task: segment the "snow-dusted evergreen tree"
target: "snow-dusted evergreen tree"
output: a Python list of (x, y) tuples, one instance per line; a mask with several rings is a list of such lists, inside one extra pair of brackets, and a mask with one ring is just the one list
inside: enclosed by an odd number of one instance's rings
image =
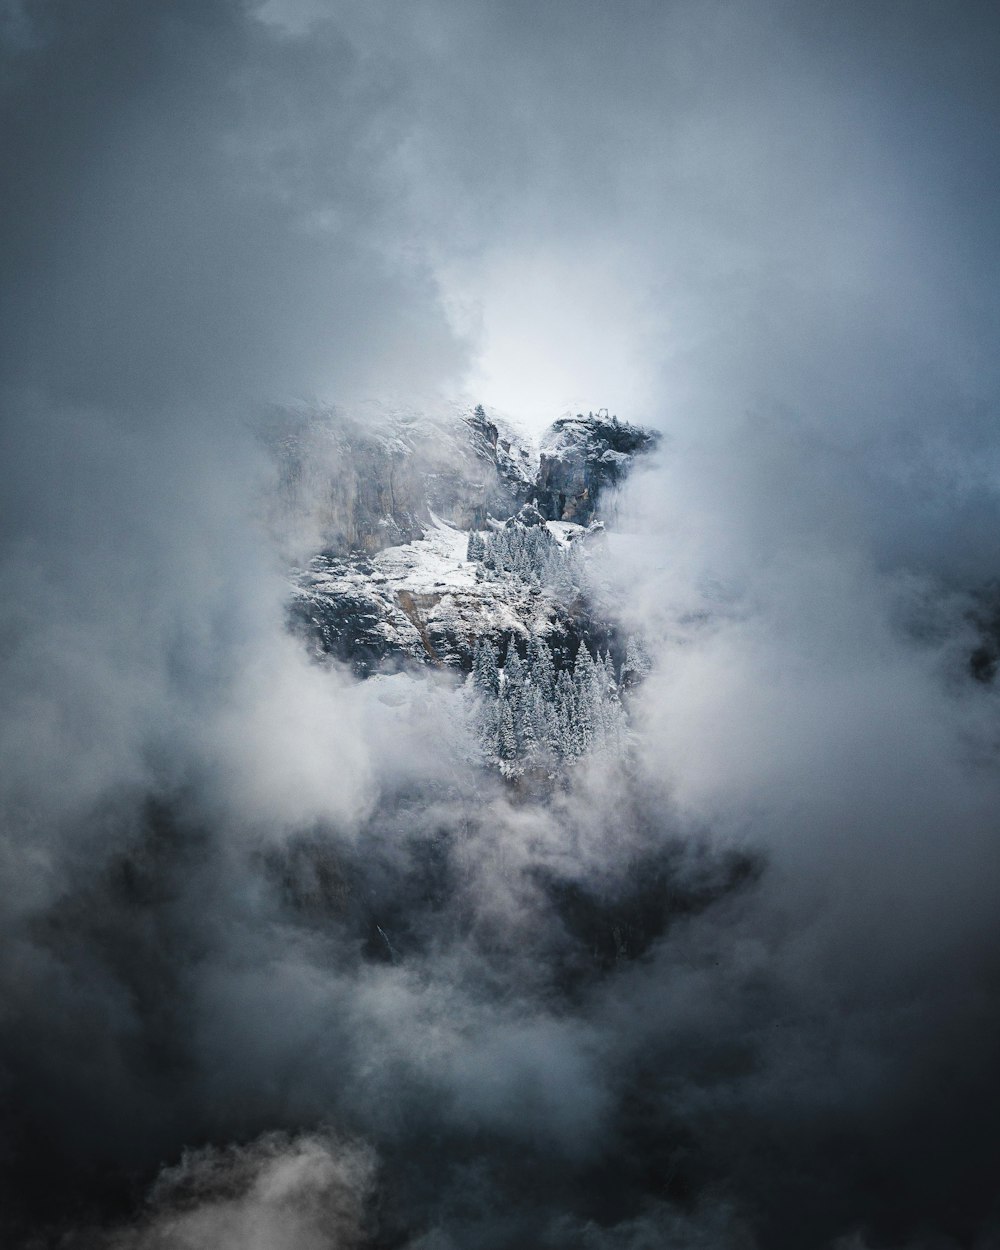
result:
[(484, 557), (486, 548), (485, 541), (480, 533), (476, 530), (470, 530), (468, 538), (466, 556), (467, 561), (471, 563), (476, 562), (481, 562)]
[(617, 691), (617, 685), (614, 664), (609, 651), (606, 650), (601, 663), (603, 678), (604, 688), (606, 692)]
[(526, 678), (525, 668), (512, 638), (508, 645), (504, 668), (505, 685), (510, 689), (521, 690)]
[(502, 769), (508, 776), (517, 770), (517, 763), (520, 753), (514, 722), (514, 716), (511, 704), (506, 697), (501, 697), (498, 704), (497, 731), (497, 744), (496, 753)]
[(550, 582), (560, 598), (570, 600), (577, 596), (585, 586), (586, 582), (584, 560), (579, 543), (571, 543), (568, 547), (560, 550), (560, 559), (552, 567), (550, 574)]
[(569, 754), (569, 734), (567, 722), (565, 704), (555, 697), (546, 706), (546, 732), (545, 741), (548, 752), (557, 763), (565, 761)]
[(590, 652), (585, 643), (581, 642), (578, 648), (574, 666), (574, 680), (578, 699), (590, 704), (598, 702), (601, 696), (601, 680), (598, 674), (598, 669)]
[(497, 698), (487, 686), (477, 684), (475, 672), (469, 677), (466, 687), (467, 715), (470, 729), (479, 747), (483, 762), (488, 765), (495, 765), (497, 761), (498, 723), (499, 706)]
[(527, 654), (527, 665), (531, 683), (538, 689), (544, 701), (552, 701), (555, 691), (555, 669), (551, 649), (543, 638), (532, 635), (529, 640)]
[(555, 746), (561, 759), (570, 760), (577, 757), (583, 753), (582, 740), (579, 727), (573, 682), (568, 669), (559, 671), (556, 683), (555, 703), (556, 709), (556, 729)]
[(525, 686), (522, 719), (522, 740), (524, 757), (529, 765), (535, 764), (547, 754), (548, 727), (546, 719), (546, 704), (539, 690), (530, 682)]
[(652, 666), (648, 654), (641, 638), (637, 635), (631, 635), (628, 640), (625, 657), (622, 666), (620, 683), (623, 688), (627, 688), (640, 682), (649, 672)]
[(472, 724), (485, 760), (509, 777), (529, 769), (564, 767), (592, 755), (622, 755), (627, 741), (625, 713), (620, 701), (612, 663), (607, 655), (596, 661), (586, 644), (580, 642), (572, 669), (563, 667), (556, 675), (552, 653), (543, 637), (531, 636), (523, 660), (513, 639), (509, 640), (503, 669), (499, 668), (496, 650), (488, 639), (478, 644), (472, 674), (468, 683)]
[(624, 753), (627, 740), (627, 727), (625, 713), (618, 696), (617, 688), (611, 688), (601, 708), (601, 727), (599, 749), (616, 757)]
[(499, 682), (498, 659), (496, 651), (490, 639), (480, 639), (475, 652), (472, 673), (474, 686), (481, 695), (495, 698), (499, 693)]
[(601, 686), (593, 659), (586, 645), (580, 642), (574, 666), (574, 687), (576, 718), (576, 735), (580, 748), (579, 753), (584, 754), (589, 750), (593, 743), (598, 725), (599, 712), (602, 702)]
[(545, 525), (525, 525), (516, 520), (510, 520), (502, 528), (487, 534), (484, 540), (484, 551), (480, 558), (485, 568), (515, 577), (530, 584), (549, 585), (561, 592), (567, 590), (574, 594), (585, 582), (584, 562), (578, 544), (562, 548)]
[(503, 671), (503, 697), (510, 705), (512, 713), (516, 739), (519, 745), (523, 743), (526, 675), (524, 666), (512, 639), (508, 645), (507, 656)]

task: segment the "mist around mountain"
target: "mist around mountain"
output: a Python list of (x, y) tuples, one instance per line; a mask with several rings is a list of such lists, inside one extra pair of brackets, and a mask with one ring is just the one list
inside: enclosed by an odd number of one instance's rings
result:
[[(285, 499), (275, 520), (280, 531), (295, 531), (310, 514), (323, 534), (324, 550), (296, 574), (289, 624), (317, 656), (349, 662), (357, 676), (380, 678), (426, 666), (467, 675), (464, 712), (471, 741), (463, 756), (498, 767), (505, 777), (551, 779), (593, 754), (625, 755), (628, 730), (623, 697), (651, 667), (639, 634), (628, 638), (601, 581), (599, 553), (607, 529), (598, 515), (614, 517), (616, 497), (636, 459), (655, 450), (659, 435), (593, 412), (560, 418), (535, 447), (505, 420), (477, 406), (430, 421), (413, 414), (383, 412), (374, 436), (337, 411), (312, 415), (292, 443), (267, 431)], [(365, 463), (364, 480), (346, 497), (341, 487), (358, 462)], [(337, 467), (321, 471), (322, 452), (333, 444), (339, 452)], [(401, 546), (394, 541), (418, 525), (418, 536)], [(419, 444), (407, 436), (420, 429)]]
[[(854, 620), (858, 599), (843, 595), (844, 617), (813, 631), (806, 651), (775, 617), (772, 637), (758, 634), (738, 587), (706, 580), (660, 617), (644, 606), (665, 549), (643, 491), (664, 476), (672, 452), (653, 434), (599, 413), (560, 418), (536, 446), (497, 415), (468, 404), (430, 414), (384, 407), (364, 421), (338, 410), (272, 413), (258, 429), (268, 462), (252, 503), (281, 577), (274, 640), (255, 661), (251, 702), (204, 701), (206, 757), (199, 764), (120, 781), (49, 819), (65, 829), (60, 878), (22, 869), (7, 969), (5, 1235), (11, 1245), (146, 1250), (228, 1247), (799, 1246), (938, 1245), (936, 1228), (986, 1247), (995, 1192), (992, 1120), (982, 1114), (992, 1056), (993, 1008), (976, 934), (993, 923), (976, 883), (994, 830), (987, 724), (993, 689), (969, 665), (977, 637), (964, 600), (893, 591), (895, 623)], [(883, 637), (882, 667), (908, 703), (887, 756), (862, 683), (832, 692), (825, 673), (858, 628)], [(740, 755), (757, 735), (794, 732), (796, 708), (775, 709), (788, 678), (827, 708), (822, 736), (773, 746), (782, 777), (740, 776)], [(962, 913), (937, 908), (943, 884), (929, 854), (943, 812), (966, 811), (946, 891), (964, 890)], [(798, 827), (835, 751), (854, 752), (854, 780), (811, 808), (821, 832)], [(858, 877), (842, 854), (868, 823), (895, 854)], [(733, 685), (734, 647), (747, 648), (770, 673), (762, 707)], [(949, 717), (984, 731), (977, 768), (944, 746)], [(698, 779), (725, 757), (733, 787), (707, 822)], [(909, 779), (887, 808), (862, 788), (896, 768)], [(754, 835), (754, 809), (765, 802), (777, 824), (770, 841)], [(240, 656), (240, 622), (229, 622), (224, 646)]]
[[(0, 0), (0, 1069), (0, 1246), (42, 1250), (995, 1250), (1000, 1236), (1000, 595), (998, 14), (994, 3), (532, 0)], [(533, 422), (524, 436), (489, 401)]]
[(601, 544), (616, 507), (616, 495), (634, 461), (657, 447), (658, 435), (594, 413), (558, 420), (537, 445), (498, 413), (467, 404), (424, 418), (416, 411), (379, 409), (377, 421), (366, 426), (343, 412), (282, 415), (262, 433), (266, 447), (277, 463), (281, 489), (269, 512), (280, 543), (312, 542), (302, 547), (291, 609), (291, 623), (315, 652), (350, 663), (359, 677), (419, 664), (469, 672), (478, 640), (487, 639), (503, 653), (513, 640), (524, 658), (532, 636), (554, 648), (558, 667), (571, 662), (583, 641), (592, 652), (613, 650), (620, 668), (627, 643), (588, 568), (587, 553)]

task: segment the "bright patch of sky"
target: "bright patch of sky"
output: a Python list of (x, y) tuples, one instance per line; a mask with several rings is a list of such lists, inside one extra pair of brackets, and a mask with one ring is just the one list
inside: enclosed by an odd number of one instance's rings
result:
[(652, 400), (654, 378), (649, 367), (651, 341), (655, 336), (655, 320), (640, 286), (632, 283), (629, 264), (616, 257), (588, 255), (566, 249), (535, 249), (514, 254), (494, 252), (474, 268), (449, 268), (441, 276), (450, 316), (458, 329), (472, 337), (480, 349), (467, 383), (469, 391), (485, 403), (510, 413), (537, 433), (564, 411), (588, 411), (608, 407), (624, 419), (646, 412)]

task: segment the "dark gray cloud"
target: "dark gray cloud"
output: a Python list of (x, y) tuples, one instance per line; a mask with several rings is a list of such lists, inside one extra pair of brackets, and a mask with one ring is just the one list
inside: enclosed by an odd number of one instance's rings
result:
[[(266, 394), (374, 385), (373, 367), (412, 384), (435, 380), (456, 358), (424, 273), (389, 263), (378, 234), (394, 189), (385, 168), (399, 139), (398, 94), (338, 35), (291, 47), (269, 35), (239, 4), (177, 5), (143, 15), (129, 5), (102, 5), (81, 14), (71, 6), (38, 6), (36, 45), (12, 55), (4, 159), (15, 173), (10, 190), (12, 227), (6, 234), (8, 380), (68, 393), (75, 399), (147, 409), (193, 396), (219, 404)], [(420, 353), (406, 345), (420, 329)], [(436, 363), (422, 374), (428, 351)]]
[[(996, 692), (968, 681), (970, 592), (997, 573), (996, 20), (988, 5), (595, 4), (53, 3), (3, 5), (2, 448), (2, 860), (3, 1204), (13, 1243), (132, 1246), (285, 1245), (486, 1246), (985, 1247), (997, 1238)], [(405, 715), (332, 670), (317, 670), (283, 629), (283, 569), (258, 516), (269, 472), (248, 430), (258, 409), (276, 400), (429, 393), (474, 384), (479, 361), (514, 378), (507, 394), (553, 402), (576, 374), (621, 414), (657, 422), (668, 434), (659, 466), (635, 481), (621, 516), (636, 533), (612, 548), (623, 613), (658, 641), (660, 664), (639, 698), (633, 775), (595, 775), (545, 810), (482, 791), (458, 768), (446, 689), (410, 691)]]

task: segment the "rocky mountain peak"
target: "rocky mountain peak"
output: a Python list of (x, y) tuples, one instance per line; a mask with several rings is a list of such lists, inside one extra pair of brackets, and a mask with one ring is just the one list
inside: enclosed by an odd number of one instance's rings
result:
[(603, 496), (621, 484), (630, 470), (636, 456), (652, 451), (657, 446), (659, 435), (619, 420), (603, 409), (596, 414), (567, 414), (557, 419), (541, 439), (539, 467), (535, 485), (535, 502), (546, 518), (588, 524), (598, 512)]

